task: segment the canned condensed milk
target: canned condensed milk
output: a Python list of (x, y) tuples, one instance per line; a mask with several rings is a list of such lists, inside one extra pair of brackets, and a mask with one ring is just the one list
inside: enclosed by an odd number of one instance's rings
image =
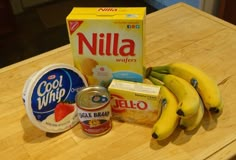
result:
[(76, 98), (76, 104), (78, 108), (78, 113), (81, 126), (83, 131), (87, 134), (91, 136), (97, 136), (105, 134), (110, 131), (110, 130), (112, 126), (111, 117), (110, 96), (109, 92), (108, 91), (105, 87), (99, 86), (92, 86), (84, 88), (77, 93)]

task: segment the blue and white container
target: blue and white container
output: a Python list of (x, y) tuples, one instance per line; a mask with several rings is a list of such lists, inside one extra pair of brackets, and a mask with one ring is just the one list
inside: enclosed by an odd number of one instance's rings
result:
[(71, 128), (79, 122), (77, 107), (75, 103), (75, 98), (77, 91), (83, 88), (88, 86), (87, 82), (83, 75), (75, 68), (69, 65), (65, 64), (53, 64), (43, 68), (39, 71), (31, 75), (26, 82), (23, 91), (23, 101), (26, 108), (27, 115), (33, 124), (40, 129), (46, 132), (56, 133), (65, 131)]

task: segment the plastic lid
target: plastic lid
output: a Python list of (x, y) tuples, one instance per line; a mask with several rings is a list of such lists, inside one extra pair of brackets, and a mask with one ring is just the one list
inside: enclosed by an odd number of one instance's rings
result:
[(88, 86), (87, 82), (82, 74), (75, 68), (69, 65), (65, 64), (52, 64), (31, 75), (26, 82), (23, 91), (23, 99), (26, 109), (27, 114), (29, 118), (35, 126), (44, 131), (49, 132), (55, 133), (62, 132), (69, 129), (79, 122), (78, 117), (77, 108), (75, 102), (75, 98), (77, 91), (83, 88)]

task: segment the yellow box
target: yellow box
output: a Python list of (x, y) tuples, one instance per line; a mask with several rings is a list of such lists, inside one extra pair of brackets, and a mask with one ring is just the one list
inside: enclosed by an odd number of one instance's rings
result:
[(69, 37), (73, 54), (74, 64), (86, 77), (90, 85), (107, 85), (113, 79), (119, 79), (131, 81), (142, 82), (143, 80), (143, 63), (144, 41), (144, 27), (146, 11), (146, 7), (118, 8), (77, 8), (76, 6), (66, 18)]
[(112, 117), (115, 119), (122, 121), (133, 123), (141, 124), (151, 126), (156, 122), (161, 112), (161, 108), (159, 104), (160, 98), (159, 96), (160, 86), (149, 84), (119, 80), (116, 80), (114, 78), (108, 88), (109, 91), (111, 95), (111, 99), (110, 103), (112, 110)]

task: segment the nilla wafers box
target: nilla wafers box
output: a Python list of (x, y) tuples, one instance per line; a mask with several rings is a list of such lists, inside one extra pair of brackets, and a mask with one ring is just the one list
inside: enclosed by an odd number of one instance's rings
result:
[(143, 64), (144, 40), (144, 27), (146, 11), (146, 7), (134, 7), (130, 8), (126, 7), (122, 8), (85, 8), (75, 7), (66, 18), (69, 37), (72, 50), (75, 68), (76, 67), (83, 73), (87, 80), (89, 85), (99, 85), (106, 86), (110, 83), (112, 79), (117, 79), (138, 82), (143, 82)]

